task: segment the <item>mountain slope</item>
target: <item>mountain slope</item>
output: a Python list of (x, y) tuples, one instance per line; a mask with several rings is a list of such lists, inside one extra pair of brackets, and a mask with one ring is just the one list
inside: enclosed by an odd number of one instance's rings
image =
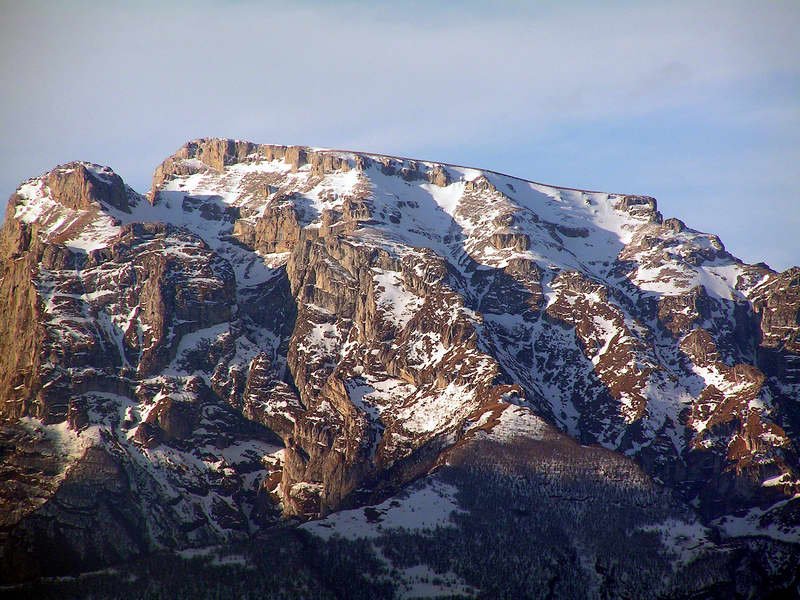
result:
[[(0, 355), (0, 414), (3, 420), (3, 574), (10, 579), (96, 567), (156, 550), (243, 539), (288, 517), (316, 518), (338, 510), (380, 502), (431, 471), (478, 470), (487, 435), (502, 456), (546, 426), (545, 454), (574, 442), (602, 446), (579, 468), (599, 506), (619, 501), (619, 493), (600, 489), (606, 463), (614, 465), (624, 489), (654, 488), (658, 506), (636, 526), (656, 527), (665, 519), (714, 530), (698, 547), (715, 546), (711, 539), (755, 535), (798, 544), (798, 398), (800, 394), (800, 271), (774, 272), (764, 265), (747, 265), (730, 255), (718, 239), (661, 216), (651, 198), (552, 187), (478, 169), (361, 153), (206, 139), (190, 142), (158, 167), (147, 198), (131, 190), (109, 168), (74, 162), (24, 183), (11, 198), (0, 240)], [(43, 564), (43, 551), (59, 547), (65, 564)], [(475, 475), (455, 476), (464, 490), (476, 485)], [(538, 451), (513, 469), (530, 469)]]

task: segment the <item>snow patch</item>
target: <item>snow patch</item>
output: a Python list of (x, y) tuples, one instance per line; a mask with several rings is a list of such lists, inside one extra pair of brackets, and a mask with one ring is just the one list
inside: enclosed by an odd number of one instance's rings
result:
[(324, 539), (328, 539), (335, 535), (350, 539), (368, 538), (373, 539), (378, 537), (387, 530), (400, 529), (419, 531), (448, 525), (453, 512), (462, 512), (455, 499), (457, 488), (433, 477), (424, 479), (421, 483), (414, 484), (404, 492), (377, 505), (337, 512), (323, 519), (302, 524), (302, 528)]

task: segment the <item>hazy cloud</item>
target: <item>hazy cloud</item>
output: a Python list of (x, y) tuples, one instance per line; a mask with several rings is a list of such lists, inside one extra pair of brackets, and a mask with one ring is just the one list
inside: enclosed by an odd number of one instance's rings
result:
[[(489, 167), (510, 143), (520, 153), (536, 154), (530, 147), (557, 139), (560, 131), (585, 137), (585, 146), (598, 143), (588, 126), (599, 123), (622, 123), (608, 144), (637, 145), (637, 131), (624, 123), (686, 109), (694, 119), (736, 124), (745, 118), (765, 149), (778, 155), (800, 138), (798, 111), (799, 3), (722, 2), (618, 3), (510, 3), (498, 11), (496, 3), (352, 3), (175, 2), (171, 3), (8, 3), (0, 28), (0, 82), (3, 86), (0, 191), (9, 193), (20, 180), (62, 162), (79, 157), (110, 164), (137, 187), (146, 188), (154, 165), (187, 139), (207, 135), (242, 137), (258, 141), (360, 148), (411, 155), (436, 151), (440, 159), (469, 158)], [(546, 179), (549, 173), (519, 170), (523, 162), (506, 166), (520, 175)], [(785, 187), (797, 190), (797, 175), (782, 174)], [(770, 97), (774, 79), (785, 83), (782, 95)], [(774, 147), (761, 139), (774, 130)], [(555, 183), (592, 183), (565, 179)], [(730, 98), (747, 100), (739, 107)]]

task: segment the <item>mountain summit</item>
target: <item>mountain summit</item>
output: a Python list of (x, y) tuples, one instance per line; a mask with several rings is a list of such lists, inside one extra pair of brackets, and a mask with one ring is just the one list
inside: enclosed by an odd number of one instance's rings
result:
[[(343, 540), (365, 538), (377, 563), (393, 570), (363, 579), (390, 596), (426, 569), (454, 594), (525, 597), (538, 585), (556, 597), (718, 595), (796, 591), (800, 543), (800, 268), (780, 273), (732, 257), (718, 238), (662, 217), (653, 198), (555, 187), (475, 168), (365, 153), (201, 138), (188, 143), (158, 166), (146, 197), (133, 191), (110, 168), (76, 161), (24, 182), (10, 198), (0, 243), (0, 580), (14, 582), (97, 569), (165, 551), (239, 543), (289, 528), (324, 556)], [(319, 576), (313, 585), (336, 595), (335, 581)]]

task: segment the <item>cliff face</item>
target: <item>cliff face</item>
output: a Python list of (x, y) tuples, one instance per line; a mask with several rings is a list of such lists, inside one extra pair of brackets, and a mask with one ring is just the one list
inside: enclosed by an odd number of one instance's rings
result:
[[(139, 196), (106, 167), (74, 162), (23, 184), (11, 198), (0, 240), (0, 412), (4, 427), (1, 540), (5, 573), (23, 577), (70, 571), (80, 564), (98, 566), (158, 548), (200, 545), (246, 536), (285, 517), (310, 518), (383, 498), (446, 461), (447, 454), (502, 421), (538, 414), (554, 426), (552, 438), (603, 446), (637, 474), (636, 462), (656, 485), (671, 489), (710, 525), (758, 506), (765, 513), (754, 533), (767, 536), (776, 524), (796, 540), (798, 525), (787, 508), (800, 488), (797, 453), (800, 338), (797, 268), (782, 274), (740, 262), (715, 238), (660, 215), (653, 199), (551, 187), (475, 169), (367, 154), (204, 138), (189, 143), (157, 168), (149, 197)], [(63, 564), (44, 564), (42, 548), (65, 547)], [(45, 524), (68, 523), (81, 534), (65, 537)], [(103, 522), (130, 533), (111, 536)], [(40, 454), (26, 455), (31, 438)], [(108, 517), (106, 506), (126, 507)]]
[(26, 415), (41, 416), (36, 407), (35, 400), (38, 390), (38, 373), (40, 369), (40, 353), (43, 334), (40, 322), (38, 297), (34, 283), (34, 277), (40, 261), (41, 247), (35, 237), (31, 239), (32, 229), (29, 225), (16, 221), (13, 217), (13, 212), (9, 209), (0, 238), (0, 310), (4, 316), (0, 323), (0, 342), (2, 346), (4, 359), (0, 363), (0, 385), (3, 401), (0, 410), (3, 418), (14, 419)]

